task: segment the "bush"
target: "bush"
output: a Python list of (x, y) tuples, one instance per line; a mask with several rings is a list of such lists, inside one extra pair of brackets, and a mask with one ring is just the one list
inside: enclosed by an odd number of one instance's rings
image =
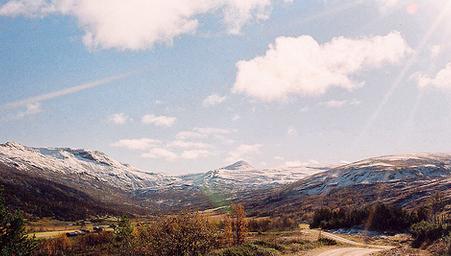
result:
[(272, 248), (265, 248), (265, 247), (254, 244), (245, 244), (239, 246), (227, 248), (209, 254), (209, 256), (279, 256), (280, 254), (278, 251)]
[(329, 245), (327, 246), (333, 245), (337, 245), (337, 242), (335, 240), (323, 237), (322, 236), (319, 240), (318, 238), (318, 242), (322, 245)]
[(192, 256), (205, 255), (219, 244), (219, 239), (216, 227), (208, 222), (206, 218), (198, 214), (184, 214), (176, 216), (162, 217), (150, 225), (139, 227), (137, 237), (133, 246), (135, 252), (131, 255), (170, 256), (176, 255), (185, 256)]
[[(363, 226), (369, 230), (384, 231), (402, 231), (407, 229), (414, 221), (412, 215), (397, 207), (383, 204), (376, 204), (358, 209), (342, 209), (344, 208), (336, 209), (322, 208), (314, 212), (312, 223), (310, 225), (311, 228), (322, 228), (326, 229), (347, 228), (351, 228), (355, 226)], [(424, 212), (415, 213), (415, 219), (423, 218)]]
[(413, 244), (414, 247), (420, 247), (424, 243), (431, 243), (445, 237), (449, 235), (450, 231), (450, 227), (446, 224), (442, 224), (434, 223), (426, 221), (422, 221), (412, 225), (411, 228), (411, 233), (414, 239)]
[(292, 218), (287, 216), (280, 216), (282, 217), (278, 217), (270, 219), (264, 218), (266, 219), (251, 219), (248, 223), (248, 227), (250, 231), (257, 232), (264, 232), (272, 230), (282, 231), (283, 230), (291, 230), (297, 227), (298, 223)]
[(38, 247), (34, 254), (34, 255), (41, 256), (59, 256), (66, 255), (67, 252), (71, 249), (72, 245), (72, 244), (69, 238), (64, 234), (59, 237), (54, 239), (42, 240), (38, 245)]

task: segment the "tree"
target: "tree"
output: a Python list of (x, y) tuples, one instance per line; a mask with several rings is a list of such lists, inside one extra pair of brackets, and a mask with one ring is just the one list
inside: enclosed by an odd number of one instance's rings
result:
[(0, 192), (0, 256), (25, 256), (32, 255), (32, 253), (36, 247), (36, 243), (33, 238), (29, 238), (26, 233), (24, 224), (24, 220), (22, 216), (19, 212), (11, 212), (5, 207), (1, 191)]
[(139, 243), (132, 249), (139, 250), (131, 255), (169, 256), (194, 256), (205, 255), (218, 245), (218, 235), (216, 227), (210, 223), (207, 218), (197, 213), (185, 213), (180, 215), (160, 217), (151, 224), (138, 228), (138, 235)]
[(234, 237), (235, 243), (236, 245), (240, 245), (244, 243), (245, 241), (247, 230), (247, 222), (245, 218), (246, 216), (244, 206), (241, 204), (232, 204), (231, 209), (232, 207), (232, 212), (234, 231)]
[(133, 235), (133, 227), (128, 217), (126, 216), (122, 216), (119, 221), (118, 225), (114, 228), (114, 233), (116, 241), (118, 242), (120, 247), (124, 250), (128, 250), (132, 245), (131, 246)]
[(224, 228), (224, 234), (223, 241), (224, 245), (229, 246), (231, 246), (233, 243), (233, 226), (231, 217), (228, 215), (227, 214), (224, 218), (223, 222)]

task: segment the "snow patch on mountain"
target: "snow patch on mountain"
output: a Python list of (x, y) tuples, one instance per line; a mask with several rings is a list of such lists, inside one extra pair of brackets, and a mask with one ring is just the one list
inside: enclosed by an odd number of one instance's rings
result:
[(257, 169), (247, 162), (242, 160), (222, 168), (202, 173), (179, 176), (170, 176), (159, 173), (146, 172), (115, 160), (101, 152), (92, 150), (63, 148), (37, 148), (29, 147), (13, 142), (0, 144), (0, 162), (23, 171), (28, 172), (39, 170), (35, 175), (43, 176), (53, 180), (63, 177), (70, 181), (77, 182), (83, 182), (100, 186), (98, 182), (107, 184), (119, 189), (130, 192), (138, 191), (142, 192), (151, 191), (157, 192), (162, 190), (169, 191), (209, 189), (220, 192), (229, 193), (272, 187), (282, 184), (290, 183), (323, 170), (322, 168), (304, 166), (267, 169)]
[(142, 171), (132, 166), (118, 162), (101, 152), (81, 149), (59, 148), (37, 148), (27, 147), (14, 142), (9, 142), (4, 144), (0, 144), (0, 162), (24, 171), (39, 169), (41, 170), (40, 175), (45, 175), (45, 171), (50, 174), (55, 173), (66, 176), (81, 177), (85, 180), (90, 179), (107, 183), (112, 186), (128, 191), (150, 187), (161, 187), (173, 182), (176, 178), (166, 176), (162, 174)]
[(330, 189), (362, 184), (373, 184), (377, 183), (416, 180), (432, 180), (449, 177), (451, 174), (451, 155), (445, 154), (435, 154), (419, 153), (417, 154), (393, 155), (372, 158), (337, 167), (325, 172), (314, 175), (301, 180), (292, 185), (297, 191), (307, 194), (317, 194), (330, 191)]

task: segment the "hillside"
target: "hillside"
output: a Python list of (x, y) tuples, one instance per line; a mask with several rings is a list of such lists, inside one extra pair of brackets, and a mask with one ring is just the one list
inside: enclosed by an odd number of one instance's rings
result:
[(221, 168), (203, 173), (180, 176), (172, 176), (142, 170), (115, 160), (102, 152), (90, 150), (65, 148), (37, 148), (29, 147), (13, 142), (0, 144), (0, 182), (5, 188), (6, 200), (11, 206), (39, 216), (52, 216), (60, 218), (82, 216), (87, 214), (120, 213), (140, 214), (168, 212), (183, 209), (203, 209), (219, 206), (232, 200), (237, 199), (238, 195), (250, 195), (256, 191), (271, 189), (283, 184), (293, 182), (310, 174), (320, 172), (321, 168), (297, 167), (260, 170), (243, 161)]
[(438, 192), (442, 193), (449, 206), (451, 202), (451, 155), (443, 154), (413, 154), (376, 157), (337, 167), (325, 172), (313, 175), (271, 191), (261, 196), (261, 203), (248, 203), (259, 212), (264, 212), (268, 211), (278, 213), (291, 209), (295, 211), (307, 211), (324, 206), (336, 207), (355, 206), (378, 201), (395, 204), (402, 207), (411, 208), (419, 206), (434, 194)]

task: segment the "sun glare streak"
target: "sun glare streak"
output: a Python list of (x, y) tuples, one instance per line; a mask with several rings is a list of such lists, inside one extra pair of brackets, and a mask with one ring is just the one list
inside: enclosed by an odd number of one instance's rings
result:
[(434, 34), (439, 26), (447, 16), (448, 13), (451, 7), (451, 2), (449, 2), (440, 14), (434, 21), (429, 29), (424, 35), (420, 42), (414, 50), (414, 54), (410, 57), (406, 64), (401, 71), (385, 94), (380, 103), (375, 110), (366, 123), (361, 132), (357, 137), (353, 144), (353, 150), (360, 144), (363, 137), (367, 134), (368, 130), (372, 127), (374, 123), (378, 118), (381, 112), (385, 105), (390, 99), (394, 92), (404, 80), (411, 68), (416, 62), (419, 53), (423, 50), (433, 34)]

